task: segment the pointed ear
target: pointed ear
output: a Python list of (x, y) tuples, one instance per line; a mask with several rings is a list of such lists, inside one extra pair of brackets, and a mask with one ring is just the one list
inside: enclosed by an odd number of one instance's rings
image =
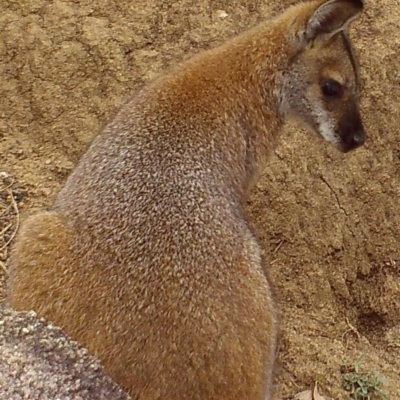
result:
[(339, 32), (345, 30), (350, 23), (359, 16), (363, 9), (363, 0), (328, 0), (319, 5), (309, 19), (306, 28), (306, 37), (308, 41), (313, 41), (319, 37), (326, 39), (329, 39)]

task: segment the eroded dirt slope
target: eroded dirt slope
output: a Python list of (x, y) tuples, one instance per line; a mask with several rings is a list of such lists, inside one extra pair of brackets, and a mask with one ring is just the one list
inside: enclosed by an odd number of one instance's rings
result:
[[(400, 2), (396, 0), (368, 0), (364, 18), (353, 27), (352, 35), (359, 54), (363, 86), (362, 111), (369, 138), (365, 148), (348, 155), (342, 155), (311, 133), (294, 125), (288, 126), (270, 163), (249, 204), (251, 219), (263, 245), (265, 259), (281, 310), (283, 332), (277, 378), (277, 392), (285, 396), (303, 389), (319, 378), (322, 391), (338, 399), (349, 398), (341, 389), (340, 365), (345, 360), (354, 361), (365, 353), (365, 370), (378, 370), (389, 382), (387, 390), (393, 399), (399, 397), (400, 343), (398, 327), (400, 323), (400, 229), (399, 127), (400, 115), (400, 72), (398, 65), (400, 46)], [(10, 190), (15, 194), (21, 219), (39, 208), (47, 207), (93, 136), (114, 114), (131, 93), (164, 69), (200, 50), (217, 44), (295, 1), (197, 0), (160, 1), (96, 0), (88, 1), (3, 0), (0, 4), (0, 171), (10, 174), (0, 188), (0, 232), (12, 224), (4, 235), (7, 242), (17, 222), (15, 212), (5, 216), (4, 207), (11, 207)], [(6, 261), (4, 248), (0, 253), (0, 261)]]

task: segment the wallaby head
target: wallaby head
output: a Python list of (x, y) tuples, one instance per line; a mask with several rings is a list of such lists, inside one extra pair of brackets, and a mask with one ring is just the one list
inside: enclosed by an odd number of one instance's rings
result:
[(315, 2), (309, 13), (304, 20), (297, 21), (297, 30), (294, 36), (296, 41), (300, 42), (299, 49), (283, 78), (283, 105), (285, 113), (299, 118), (343, 152), (348, 152), (364, 144), (366, 138), (358, 107), (359, 93), (358, 67), (350, 41), (347, 35), (347, 28), (350, 22), (357, 18), (363, 8), (362, 0), (327, 0)]

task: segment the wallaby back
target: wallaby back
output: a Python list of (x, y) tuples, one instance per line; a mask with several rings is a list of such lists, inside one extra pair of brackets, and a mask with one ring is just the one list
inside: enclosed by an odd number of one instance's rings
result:
[[(13, 251), (9, 291), (11, 304), (18, 310), (31, 309), (60, 326), (102, 360), (110, 376), (136, 399), (269, 399), (276, 344), (276, 314), (267, 279), (261, 263), (259, 247), (248, 225), (243, 207), (252, 183), (263, 166), (287, 114), (298, 105), (290, 96), (291, 68), (294, 64), (300, 70), (306, 54), (323, 35), (331, 48), (334, 38), (324, 31), (315, 34), (321, 23), (339, 18), (342, 26), (360, 10), (359, 1), (330, 0), (303, 4), (213, 50), (202, 53), (161, 77), (139, 92), (93, 142), (59, 194), (51, 212), (38, 214), (25, 221)], [(309, 57), (315, 61), (308, 71), (320, 69), (321, 59)], [(323, 94), (318, 93), (320, 104), (324, 104)]]

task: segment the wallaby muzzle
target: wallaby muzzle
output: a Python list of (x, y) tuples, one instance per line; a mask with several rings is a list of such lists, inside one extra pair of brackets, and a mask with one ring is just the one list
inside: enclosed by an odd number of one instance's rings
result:
[(339, 126), (339, 135), (341, 140), (338, 147), (343, 152), (348, 152), (356, 149), (364, 144), (366, 139), (366, 136), (358, 108), (352, 110), (340, 121)]

